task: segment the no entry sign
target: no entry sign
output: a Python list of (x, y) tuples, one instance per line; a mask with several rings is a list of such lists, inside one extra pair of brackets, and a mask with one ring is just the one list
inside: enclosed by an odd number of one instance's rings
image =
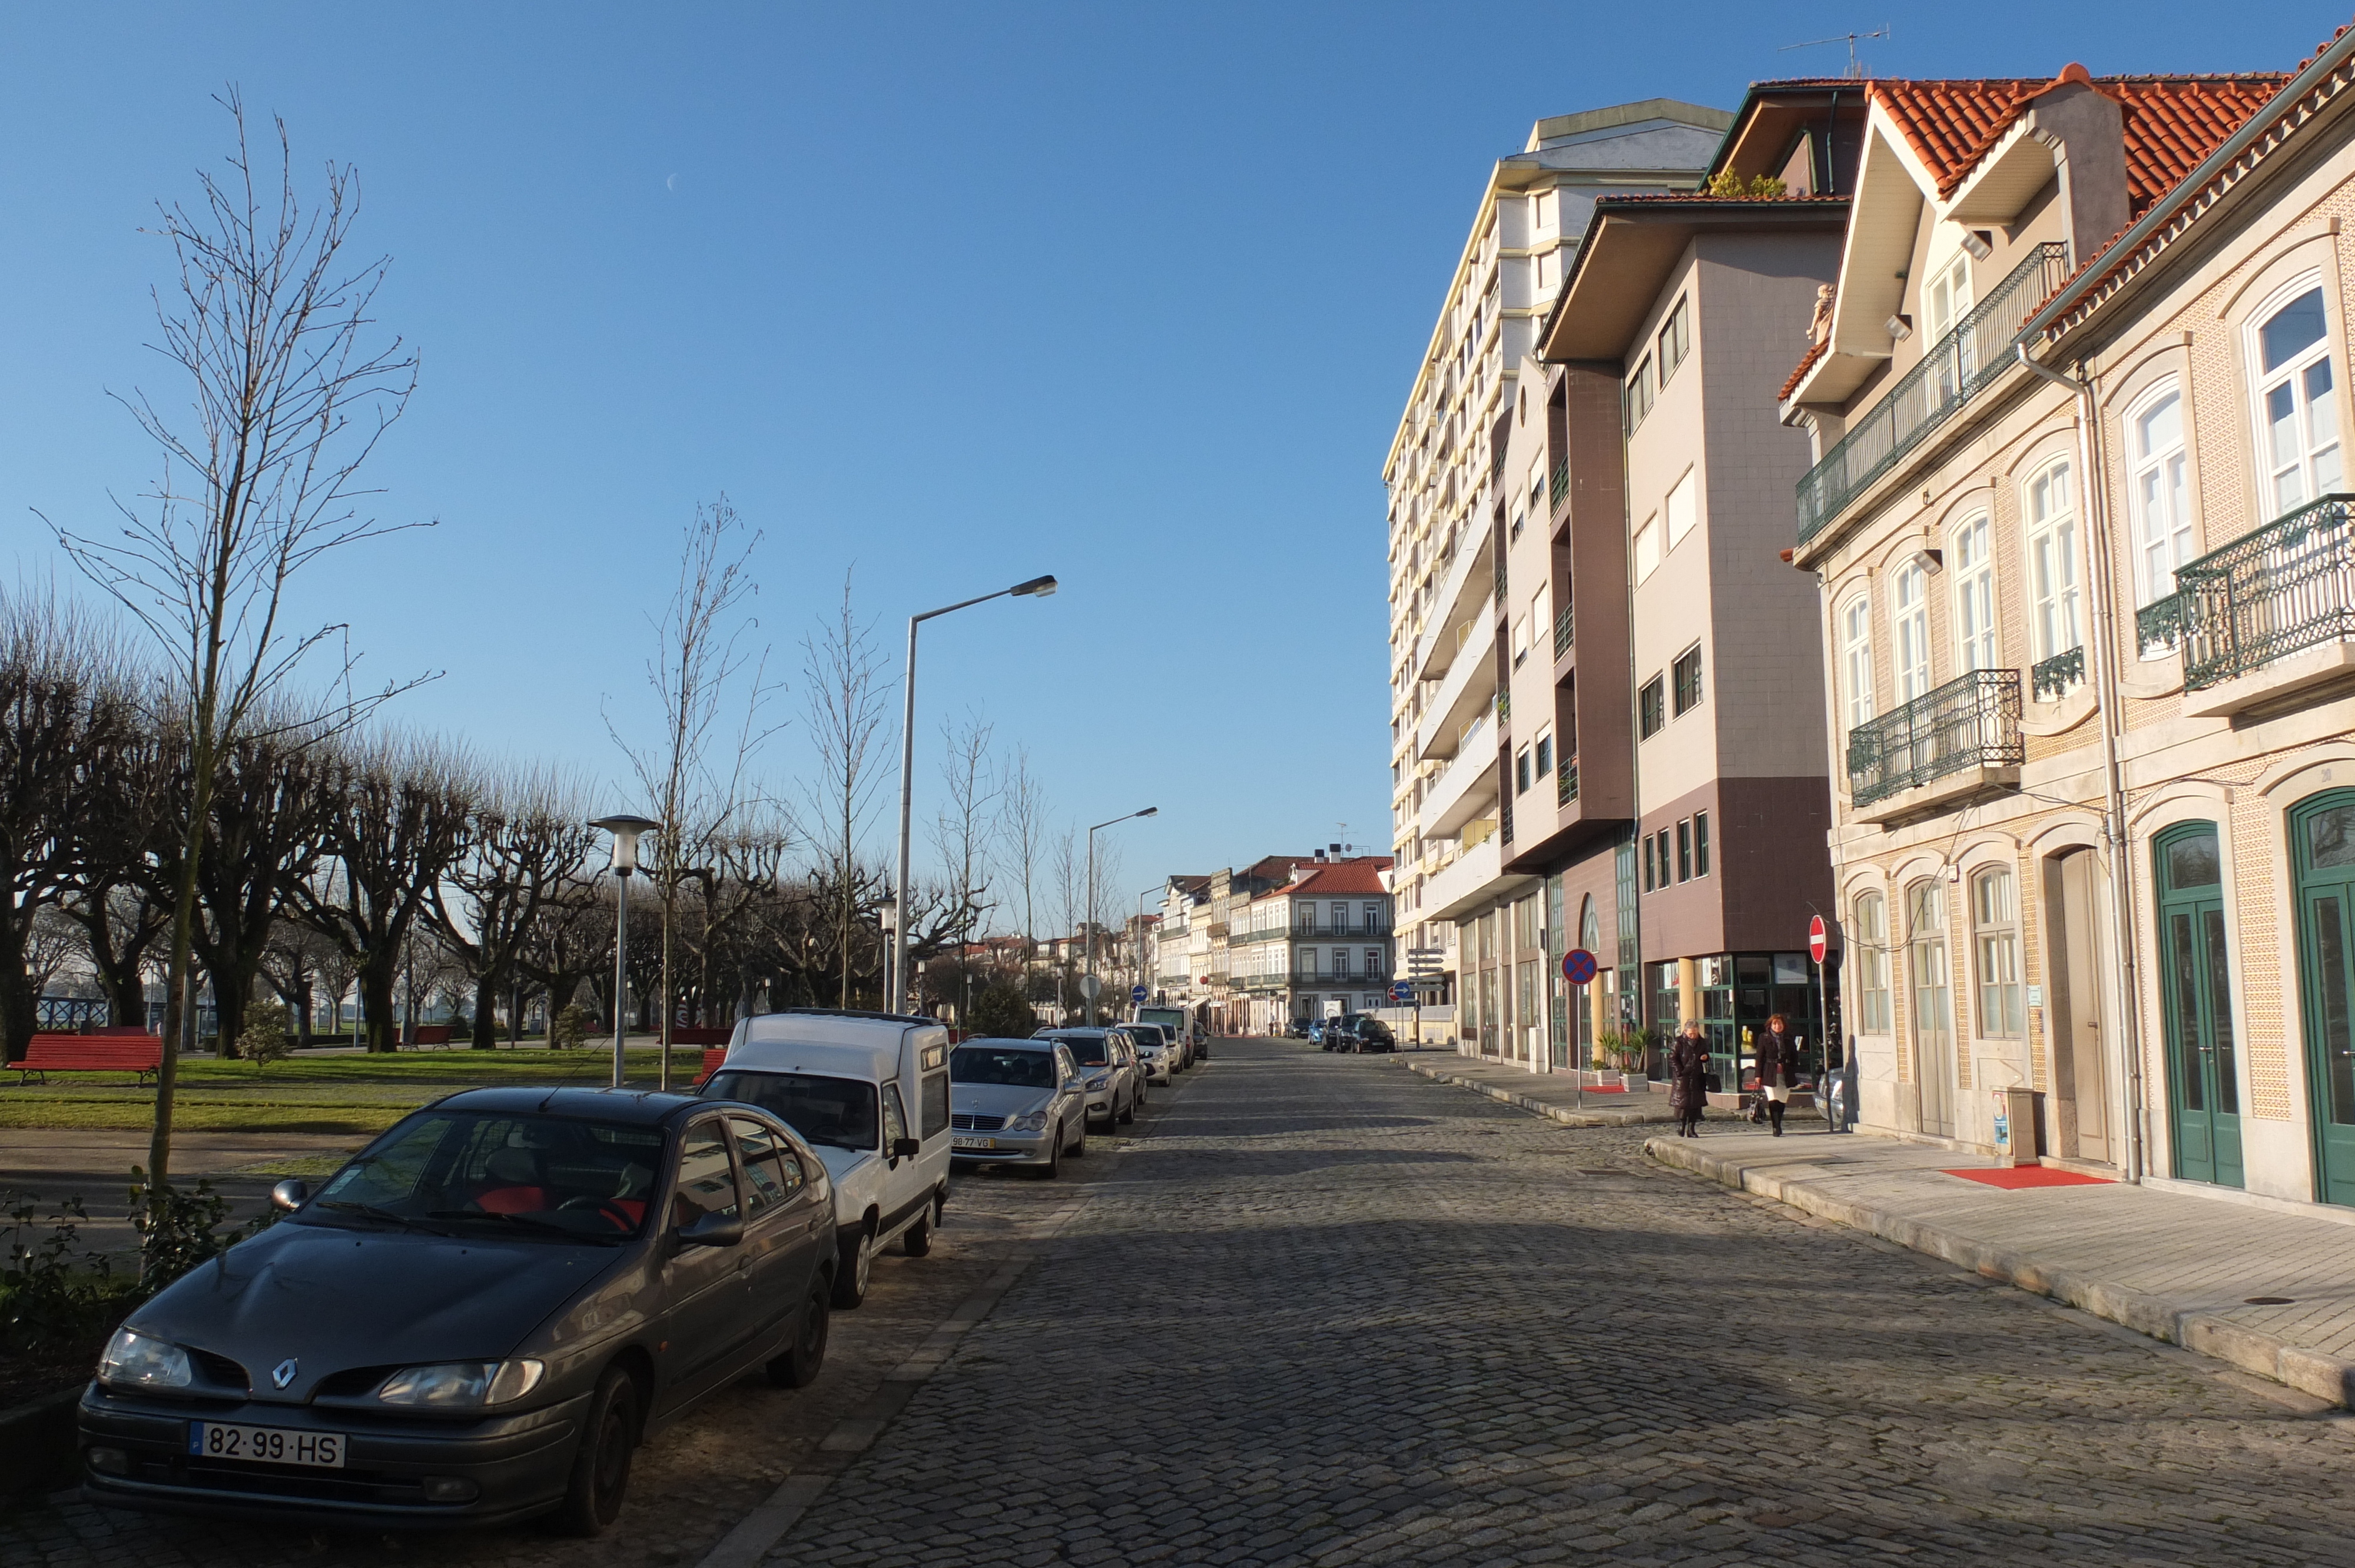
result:
[(1565, 980), (1571, 984), (1582, 986), (1594, 980), (1598, 972), (1598, 964), (1592, 951), (1576, 948), (1565, 954), (1562, 962), (1562, 972)]
[(1808, 948), (1811, 959), (1818, 964), (1822, 964), (1827, 956), (1828, 944), (1826, 922), (1819, 914), (1811, 917), (1808, 935)]

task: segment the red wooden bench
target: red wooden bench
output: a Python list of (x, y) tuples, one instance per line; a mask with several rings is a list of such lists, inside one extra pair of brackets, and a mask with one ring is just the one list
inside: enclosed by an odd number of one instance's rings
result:
[(48, 1071), (123, 1071), (135, 1074), (140, 1084), (159, 1070), (162, 1042), (159, 1035), (36, 1033), (30, 1038), (25, 1057), (7, 1065), (20, 1073), (20, 1086), (37, 1073), (45, 1082)]
[(733, 1036), (733, 1026), (699, 1026), (674, 1025), (669, 1035), (673, 1046), (725, 1046)]
[(448, 1046), (452, 1040), (452, 1028), (447, 1025), (418, 1025), (413, 1030), (410, 1044), (413, 1047), (434, 1046)]

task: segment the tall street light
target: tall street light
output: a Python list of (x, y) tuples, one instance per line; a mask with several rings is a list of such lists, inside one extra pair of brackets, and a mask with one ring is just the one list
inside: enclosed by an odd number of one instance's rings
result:
[(910, 617), (906, 669), (903, 685), (903, 721), (895, 892), (896, 901), (891, 918), (893, 940), (886, 974), (884, 1011), (896, 1013), (905, 1010), (906, 924), (911, 905), (910, 878), (912, 781), (912, 734), (915, 713), (915, 680), (918, 629), (922, 621), (1003, 597), (1050, 597), (1058, 590), (1058, 580), (1050, 574), (1003, 589)]
[[(1087, 831), (1086, 911), (1085, 923), (1087, 927), (1086, 976), (1095, 983), (1096, 992), (1101, 991), (1101, 980), (1095, 975), (1096, 890), (1094, 836), (1098, 831), (1128, 821), (1157, 815), (1157, 807), (1148, 807), (1090, 827)], [(1092, 1026), (1095, 1022), (1096, 994), (1082, 984), (1085, 1004), (1085, 1024)]]
[(618, 814), (592, 821), (587, 825), (608, 832), (613, 837), (611, 867), (618, 878), (616, 952), (613, 997), (614, 1024), (612, 1086), (623, 1087), (627, 991), (626, 942), (629, 879), (637, 867), (637, 844), (641, 835), (659, 829), (658, 821), (631, 814)]

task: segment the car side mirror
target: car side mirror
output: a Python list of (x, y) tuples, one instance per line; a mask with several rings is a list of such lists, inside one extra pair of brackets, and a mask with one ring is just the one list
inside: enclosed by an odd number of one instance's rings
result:
[(677, 1235), (680, 1245), (730, 1247), (740, 1245), (744, 1235), (744, 1224), (741, 1214), (707, 1212), (678, 1230)]
[(308, 1200), (307, 1184), (300, 1179), (289, 1178), (276, 1182), (270, 1191), (270, 1202), (272, 1207), (281, 1212), (293, 1212)]
[(892, 1158), (914, 1158), (922, 1155), (922, 1139), (912, 1137), (902, 1137), (893, 1141), (890, 1151)]

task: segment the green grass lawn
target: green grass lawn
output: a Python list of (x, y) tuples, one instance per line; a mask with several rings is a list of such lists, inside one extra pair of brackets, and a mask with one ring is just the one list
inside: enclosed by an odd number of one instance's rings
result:
[[(534, 1086), (570, 1083), (599, 1087), (610, 1080), (611, 1049), (432, 1051), (378, 1055), (298, 1056), (265, 1065), (191, 1056), (180, 1062), (175, 1125), (187, 1130), (370, 1134), (389, 1127), (410, 1109), (463, 1088), (488, 1085)], [(119, 1074), (56, 1074), (48, 1082), (19, 1085), (0, 1078), (0, 1128), (139, 1130), (153, 1124), (154, 1086), (137, 1086)], [(656, 1052), (633, 1049), (626, 1064), (631, 1086), (652, 1087), (659, 1081)], [(673, 1063), (673, 1086), (685, 1089), (700, 1069), (700, 1050), (677, 1047)]]

